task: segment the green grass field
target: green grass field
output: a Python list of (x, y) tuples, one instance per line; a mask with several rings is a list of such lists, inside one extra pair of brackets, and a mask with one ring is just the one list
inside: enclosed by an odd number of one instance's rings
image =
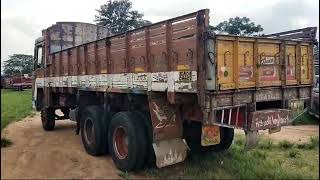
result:
[(31, 101), (32, 95), (31, 90), (17, 91), (6, 89), (2, 89), (1, 92), (1, 130), (6, 127), (9, 123), (19, 120), (27, 116), (32, 114), (32, 106)]
[(319, 137), (311, 138), (310, 142), (300, 145), (290, 143), (285, 141), (275, 145), (271, 140), (266, 139), (262, 139), (259, 143), (258, 147), (250, 151), (245, 151), (243, 147), (244, 143), (244, 136), (237, 135), (235, 140), (229, 151), (222, 153), (212, 153), (197, 155), (190, 155), (186, 161), (176, 165), (159, 169), (155, 168), (147, 169), (143, 174), (149, 177), (153, 177), (163, 179), (185, 179), (183, 178), (192, 179), (319, 179)]

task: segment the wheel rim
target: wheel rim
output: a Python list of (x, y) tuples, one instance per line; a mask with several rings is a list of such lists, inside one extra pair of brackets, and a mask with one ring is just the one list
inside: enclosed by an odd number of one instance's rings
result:
[(113, 143), (114, 149), (118, 158), (121, 159), (125, 159), (127, 157), (128, 153), (128, 138), (125, 129), (121, 126), (115, 129), (113, 133)]
[(88, 117), (85, 121), (84, 128), (84, 137), (87, 144), (91, 144), (93, 139), (94, 133), (93, 123), (91, 119), (89, 118)]

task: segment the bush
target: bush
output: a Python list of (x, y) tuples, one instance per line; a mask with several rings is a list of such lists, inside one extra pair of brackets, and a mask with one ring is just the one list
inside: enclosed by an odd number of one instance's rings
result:
[(314, 148), (319, 147), (319, 137), (312, 137), (314, 136), (310, 137), (310, 139), (308, 143), (298, 144), (297, 147), (299, 149), (316, 149)]
[(291, 148), (295, 145), (294, 144), (286, 140), (282, 140), (284, 141), (280, 141), (278, 145), (279, 145), (280, 148), (287, 149)]
[(295, 158), (299, 155), (300, 155), (298, 151), (296, 150), (290, 150), (289, 153), (289, 157), (294, 158)]

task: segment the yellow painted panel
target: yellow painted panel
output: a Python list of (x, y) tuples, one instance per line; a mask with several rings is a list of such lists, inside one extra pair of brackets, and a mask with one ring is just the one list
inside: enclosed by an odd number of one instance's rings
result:
[(294, 45), (287, 45), (286, 48), (287, 64), (287, 70), (286, 74), (287, 78), (287, 84), (290, 85), (294, 84), (296, 77), (296, 46)]
[(217, 41), (217, 52), (218, 66), (217, 64), (218, 70), (218, 78), (219, 84), (232, 83), (234, 82), (233, 71), (233, 64), (234, 48), (233, 41), (219, 41), (221, 40)]
[[(278, 44), (263, 43), (259, 43), (258, 48), (258, 61), (260, 65), (259, 68), (259, 81), (263, 84), (278, 85), (278, 81), (280, 80), (280, 70), (278, 65), (272, 65), (275, 64), (279, 64), (279, 57), (280, 45)], [(277, 83), (262, 83), (264, 81), (274, 81)]]
[(309, 62), (308, 46), (301, 46), (301, 79), (302, 83), (303, 81), (308, 79), (308, 62), (309, 64), (308, 60)]
[(254, 87), (254, 78), (253, 55), (253, 42), (239, 42), (238, 57), (239, 81), (239, 87), (243, 88), (250, 87)]

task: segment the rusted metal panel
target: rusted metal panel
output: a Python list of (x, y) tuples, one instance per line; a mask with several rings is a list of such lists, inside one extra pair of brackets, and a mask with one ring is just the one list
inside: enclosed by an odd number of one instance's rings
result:
[(177, 106), (169, 104), (165, 97), (161, 96), (154, 96), (149, 99), (149, 106), (153, 129), (154, 135), (154, 141), (157, 141), (169, 139), (180, 137), (182, 137), (182, 123), (180, 114)]
[(273, 128), (288, 125), (289, 121), (292, 117), (292, 113), (291, 110), (283, 109), (275, 109), (273, 110), (266, 110), (253, 112), (249, 113), (248, 120), (249, 129), (252, 130), (260, 130)]
[(107, 36), (111, 35), (107, 27), (86, 23), (76, 22), (57, 22), (57, 23), (48, 28), (48, 30), (50, 34), (50, 53), (54, 53), (63, 50), (86, 43), (90, 42), (107, 37)]

